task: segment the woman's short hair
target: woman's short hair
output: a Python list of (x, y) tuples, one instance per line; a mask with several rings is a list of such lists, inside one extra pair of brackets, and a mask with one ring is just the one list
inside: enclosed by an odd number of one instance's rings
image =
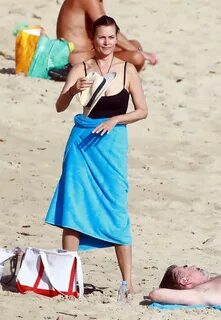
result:
[(177, 266), (178, 265), (172, 265), (168, 267), (162, 279), (159, 287), (161, 288), (176, 289), (181, 289), (173, 271)]
[(120, 30), (120, 29), (117, 24), (115, 20), (111, 17), (105, 15), (103, 16), (102, 16), (96, 20), (94, 22), (92, 26), (92, 36), (94, 36), (96, 32), (96, 29), (101, 26), (112, 26), (114, 25), (116, 29), (116, 35)]

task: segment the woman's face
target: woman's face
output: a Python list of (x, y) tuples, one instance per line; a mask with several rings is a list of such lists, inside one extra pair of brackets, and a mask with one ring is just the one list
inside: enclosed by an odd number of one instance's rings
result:
[(108, 56), (108, 55), (113, 53), (117, 42), (117, 38), (115, 25), (111, 25), (109, 26), (99, 26), (96, 30), (93, 41), (94, 43), (94, 47), (97, 54), (104, 57), (104, 56)]

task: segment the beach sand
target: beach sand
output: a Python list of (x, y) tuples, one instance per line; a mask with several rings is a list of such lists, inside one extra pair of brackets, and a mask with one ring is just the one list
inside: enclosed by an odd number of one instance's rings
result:
[[(153, 287), (157, 287), (166, 267), (171, 264), (195, 264), (220, 274), (221, 234), (221, 206), (220, 197), (221, 175), (221, 139), (220, 112), (221, 96), (220, 85), (221, 63), (221, 1), (196, 0), (191, 2), (186, 0), (130, 1), (106, 0), (107, 13), (115, 17), (124, 33), (130, 38), (138, 38), (146, 50), (157, 54), (159, 65), (148, 66), (141, 74), (149, 109), (149, 117), (145, 120), (129, 126), (129, 209), (131, 216), (133, 236), (133, 280), (138, 293), (125, 305), (121, 306), (116, 301), (120, 276), (113, 248), (81, 253), (85, 283), (96, 286), (96, 290), (85, 295), (83, 299), (75, 301), (60, 297), (51, 299), (32, 294), (22, 295), (5, 290), (0, 292), (1, 320), (30, 319), (55, 319), (60, 313), (65, 319), (150, 319), (167, 319), (171, 320), (184, 319), (220, 319), (220, 311), (210, 310), (189, 310), (161, 311), (148, 309), (143, 299)], [(44, 218), (53, 192), (60, 175), (63, 153), (66, 141), (73, 124), (73, 116), (82, 110), (76, 101), (65, 113), (56, 114), (54, 104), (63, 84), (41, 79), (34, 79), (14, 74), (14, 50), (15, 40), (12, 33), (18, 23), (41, 24), (51, 38), (55, 36), (56, 17), (62, 1), (25, 0), (13, 1), (2, 0), (0, 16), (1, 38), (0, 72), (1, 88), (0, 147), (1, 193), (0, 246), (9, 248), (30, 246), (44, 248), (59, 248), (61, 244), (61, 230), (44, 224)]]

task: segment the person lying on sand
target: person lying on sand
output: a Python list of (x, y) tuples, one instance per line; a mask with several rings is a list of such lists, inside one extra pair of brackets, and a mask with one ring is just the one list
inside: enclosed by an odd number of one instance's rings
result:
[(221, 305), (221, 275), (210, 274), (205, 270), (195, 266), (186, 266), (188, 265), (181, 266), (173, 265), (168, 267), (160, 284), (159, 288), (155, 289), (149, 293), (149, 298), (154, 302), (166, 304), (200, 305), (211, 306), (217, 305)]
[[(57, 20), (57, 38), (62, 38), (74, 43), (75, 49), (70, 55), (69, 60), (70, 64), (74, 65), (90, 59), (94, 56), (93, 38), (91, 32), (93, 22), (105, 14), (104, 4), (102, 0), (65, 0), (62, 5)], [(136, 40), (129, 40), (120, 32), (118, 36), (118, 42), (114, 53), (115, 57), (133, 64), (139, 72), (143, 67), (146, 61), (153, 65), (157, 63), (157, 60), (154, 54), (144, 51), (140, 43)], [(69, 64), (63, 69), (57, 70), (53, 69), (49, 73), (52, 78), (58, 73), (58, 77), (64, 75), (64, 81), (71, 67)]]

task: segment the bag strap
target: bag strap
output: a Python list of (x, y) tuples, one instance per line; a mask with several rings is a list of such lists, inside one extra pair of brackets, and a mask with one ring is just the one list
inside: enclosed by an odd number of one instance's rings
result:
[(40, 282), (42, 278), (44, 271), (44, 266), (42, 261), (40, 258), (40, 264), (38, 272), (38, 275), (34, 284), (33, 287), (34, 290), (37, 290)]
[[(77, 266), (76, 275), (76, 279), (78, 283), (79, 289), (79, 297), (81, 297), (82, 296), (84, 292), (83, 281), (83, 277), (81, 261), (79, 256), (78, 255), (73, 259), (72, 272), (74, 269), (74, 265), (76, 262)], [(47, 276), (55, 290), (61, 294), (61, 295), (65, 296), (65, 294), (63, 293), (57, 288), (56, 287), (54, 279), (50, 272), (50, 268), (47, 260), (47, 256), (46, 252), (42, 251), (40, 251), (40, 255), (42, 262), (43, 263), (45, 272)], [(73, 289), (73, 280), (74, 280), (71, 276), (70, 278), (68, 289), (68, 291)], [(72, 285), (71, 283), (72, 280)]]
[(43, 251), (38, 252), (40, 253), (41, 260), (43, 264), (44, 268), (44, 270), (54, 289), (62, 295), (65, 296), (64, 293), (63, 293), (59, 290), (58, 290), (54, 284), (55, 283), (53, 278), (50, 272), (50, 268), (47, 260), (47, 256), (45, 252)]
[(84, 293), (83, 275), (82, 266), (81, 260), (79, 256), (78, 255), (76, 256), (77, 260), (77, 268), (76, 272), (77, 278), (76, 278), (78, 283), (79, 293), (79, 297), (82, 297)]

